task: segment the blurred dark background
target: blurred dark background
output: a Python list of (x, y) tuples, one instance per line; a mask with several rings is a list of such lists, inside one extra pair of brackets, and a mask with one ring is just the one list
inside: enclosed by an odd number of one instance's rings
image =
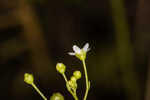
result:
[[(87, 100), (150, 100), (150, 78), (149, 63), (150, 23), (150, 0), (0, 0), (0, 77), (0, 98), (7, 100), (43, 100), (34, 89), (23, 81), (24, 77), (24, 73), (28, 72), (33, 74), (35, 78), (35, 83), (48, 99), (54, 92), (60, 92), (65, 96), (65, 100), (73, 100), (72, 96), (68, 92), (65, 86), (65, 82), (60, 74), (56, 72), (55, 67), (57, 62), (62, 62), (67, 66), (67, 70), (66, 74), (68, 78), (71, 76), (73, 71), (78, 69), (83, 73), (82, 63), (77, 59), (66, 54), (71, 51), (73, 45), (78, 45), (79, 47), (83, 47), (85, 43), (89, 42), (91, 50), (88, 52), (86, 61), (89, 78), (91, 81), (91, 88)], [(85, 87), (85, 81), (83, 76), (82, 79), (78, 81), (78, 95), (80, 99), (83, 98)]]

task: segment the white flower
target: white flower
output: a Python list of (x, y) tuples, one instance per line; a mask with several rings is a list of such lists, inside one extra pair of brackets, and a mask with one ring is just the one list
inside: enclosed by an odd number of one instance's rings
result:
[(68, 54), (72, 56), (75, 56), (81, 60), (85, 60), (86, 56), (86, 53), (90, 50), (89, 45), (89, 43), (86, 43), (82, 49), (81, 49), (76, 45), (73, 46), (73, 51), (75, 52), (69, 52)]

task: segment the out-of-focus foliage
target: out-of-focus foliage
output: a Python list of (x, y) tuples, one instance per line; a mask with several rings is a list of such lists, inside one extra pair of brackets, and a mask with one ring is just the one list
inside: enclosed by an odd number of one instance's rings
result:
[(46, 2), (46, 0), (28, 0), (28, 2), (38, 4), (42, 4)]

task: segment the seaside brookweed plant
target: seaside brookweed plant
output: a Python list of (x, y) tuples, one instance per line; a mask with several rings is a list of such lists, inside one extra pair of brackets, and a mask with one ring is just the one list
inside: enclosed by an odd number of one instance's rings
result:
[[(77, 80), (79, 80), (80, 79), (82, 75), (80, 71), (78, 70), (74, 71), (72, 76), (71, 76), (69, 80), (67, 78), (65, 74), (66, 68), (66, 66), (62, 63), (57, 63), (56, 65), (56, 69), (63, 77), (66, 83), (66, 86), (67, 90), (68, 90), (75, 100), (79, 100), (76, 92), (77, 91), (78, 83), (77, 85)], [(73, 47), (73, 51), (75, 52), (70, 52), (68, 53), (69, 55), (77, 57), (82, 63), (83, 65), (84, 72), (85, 82), (86, 80), (85, 84), (86, 86), (85, 93), (83, 99), (84, 100), (88, 99), (87, 98), (90, 87), (90, 81), (88, 80), (88, 76), (85, 62), (86, 58), (87, 52), (90, 50), (89, 45), (87, 42), (81, 50), (78, 46), (74, 45)], [(36, 86), (34, 83), (34, 78), (32, 74), (26, 73), (24, 75), (24, 82), (25, 82), (33, 87), (41, 96), (44, 100), (48, 100), (47, 99), (43, 94)], [(50, 98), (50, 100), (64, 100), (64, 98), (62, 94), (58, 92), (57, 93), (53, 93), (53, 94)]]

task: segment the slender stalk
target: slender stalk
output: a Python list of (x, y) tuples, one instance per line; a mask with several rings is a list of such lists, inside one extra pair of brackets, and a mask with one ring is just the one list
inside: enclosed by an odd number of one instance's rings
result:
[(84, 99), (82, 100), (86, 100), (88, 94), (89, 88), (89, 84), (87, 71), (86, 67), (85, 60), (82, 60), (84, 70), (86, 83), (86, 90), (85, 92)]
[(34, 88), (40, 95), (44, 100), (48, 100), (47, 99), (43, 94), (37, 87), (33, 82), (32, 84), (31, 84)]
[(65, 74), (62, 74), (66, 83), (68, 82), (67, 78)]
[(70, 92), (75, 100), (78, 100), (78, 98), (75, 92), (74, 94), (71, 90)]

